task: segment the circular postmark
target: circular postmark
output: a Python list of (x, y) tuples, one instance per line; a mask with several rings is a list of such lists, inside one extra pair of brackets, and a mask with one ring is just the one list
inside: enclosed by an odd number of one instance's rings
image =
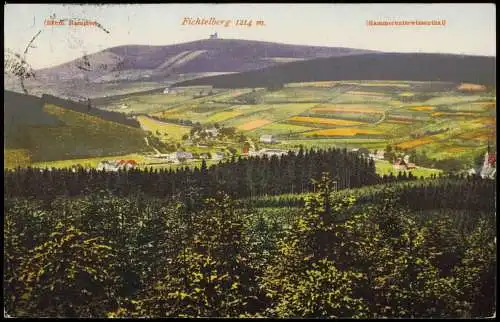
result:
[(8, 73), (16, 77), (20, 80), (20, 84), (24, 93), (29, 94), (24, 84), (24, 79), (35, 78), (35, 73), (33, 69), (26, 59), (27, 54), (30, 48), (34, 48), (33, 43), (36, 38), (40, 35), (41, 31), (40, 29), (32, 38), (26, 47), (22, 55), (7, 48), (4, 52), (4, 73)]

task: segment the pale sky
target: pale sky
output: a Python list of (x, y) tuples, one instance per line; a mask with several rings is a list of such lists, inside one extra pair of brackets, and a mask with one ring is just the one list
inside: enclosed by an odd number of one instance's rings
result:
[[(55, 65), (114, 46), (135, 44), (152, 45), (167, 45), (209, 38), (209, 33), (218, 32), (220, 38), (246, 39), (303, 45), (311, 45), (379, 50), (393, 52), (414, 52), (447, 53), (496, 56), (496, 20), (494, 4), (148, 4), (92, 5), (4, 4), (4, 48), (22, 53), (30, 40), (38, 31), (42, 30), (27, 55), (27, 61), (36, 69)], [(254, 22), (253, 27), (233, 26), (225, 27), (181, 25), (184, 17), (224, 20), (248, 19)], [(446, 26), (367, 26), (366, 20), (423, 20), (446, 20)], [(59, 19), (78, 18), (96, 21), (109, 31), (109, 35), (95, 26), (45, 26), (43, 21), (53, 14)], [(267, 26), (255, 26), (256, 19), (264, 21)]]

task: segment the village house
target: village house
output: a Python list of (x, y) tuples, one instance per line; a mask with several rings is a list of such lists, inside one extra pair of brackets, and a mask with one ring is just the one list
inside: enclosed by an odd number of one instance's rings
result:
[(113, 171), (115, 172), (121, 170), (127, 170), (135, 168), (137, 166), (137, 162), (134, 160), (104, 160), (98, 163), (97, 170), (102, 171)]
[(187, 161), (193, 159), (193, 155), (189, 152), (179, 151), (178, 152), (174, 152), (169, 155), (169, 161), (173, 162), (174, 163), (179, 163), (185, 161)]
[(400, 170), (409, 170), (417, 168), (415, 167), (417, 166), (413, 163), (410, 163), (409, 160), (409, 156), (408, 158), (404, 157), (406, 158), (399, 158), (395, 161), (393, 165), (395, 169)]
[(210, 129), (206, 129), (205, 132), (212, 137), (216, 137), (219, 133), (219, 130), (215, 128), (208, 128)]
[(381, 150), (374, 153), (370, 153), (368, 154), (369, 158), (373, 159), (374, 160), (384, 160), (384, 152), (385, 151)]
[(122, 169), (126, 169), (127, 170), (135, 168), (137, 166), (137, 162), (134, 160), (121, 160), (117, 162), (118, 167)]
[(485, 179), (486, 178), (490, 179), (494, 179), (496, 174), (496, 153), (492, 153), (491, 154), (490, 149), (488, 144), (488, 150), (485, 154), (483, 165), (479, 174), (480, 174), (481, 178)]
[(102, 160), (104, 161), (99, 162), (98, 167), (97, 165), (97, 170), (102, 171), (118, 171), (117, 163), (114, 161)]
[(487, 151), (484, 156), (483, 163), (481, 166), (475, 169), (473, 168), (466, 172), (470, 175), (479, 175), (481, 178), (486, 179), (494, 179), (496, 175), (496, 153), (490, 151), (490, 146), (488, 143), (488, 147)]
[(286, 155), (287, 153), (287, 151), (276, 149), (262, 149), (258, 151), (251, 151), (249, 152), (249, 156), (256, 156), (261, 157), (265, 156), (269, 157), (276, 156), (280, 157)]
[(212, 160), (223, 160), (225, 156), (224, 152), (216, 152), (212, 154)]
[(177, 88), (168, 87), (164, 89), (163, 94), (176, 94), (181, 92), (182, 91), (178, 88)]
[(276, 139), (272, 136), (274, 135), (269, 135), (265, 134), (267, 135), (262, 135), (260, 138), (260, 142), (263, 143), (268, 144), (272, 144), (276, 143)]

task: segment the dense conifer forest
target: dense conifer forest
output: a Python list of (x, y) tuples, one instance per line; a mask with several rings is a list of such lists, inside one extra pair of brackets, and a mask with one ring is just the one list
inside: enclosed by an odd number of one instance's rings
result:
[(4, 303), (8, 315), (19, 317), (339, 317), (364, 318), (391, 317), (489, 317), (495, 313), (496, 258), (495, 197), (496, 181), (471, 177), (449, 176), (423, 180), (407, 175), (382, 178), (376, 175), (373, 163), (358, 154), (333, 149), (325, 151), (303, 151), (280, 158), (255, 158), (234, 160), (207, 168), (170, 171), (133, 170), (114, 173), (80, 169), (53, 170), (19, 169), (4, 172)]

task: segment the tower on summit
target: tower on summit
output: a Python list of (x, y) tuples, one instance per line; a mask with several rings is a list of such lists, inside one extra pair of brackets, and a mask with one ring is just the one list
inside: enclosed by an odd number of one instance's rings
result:
[(218, 39), (218, 35), (217, 32), (213, 34), (211, 34), (209, 39)]

